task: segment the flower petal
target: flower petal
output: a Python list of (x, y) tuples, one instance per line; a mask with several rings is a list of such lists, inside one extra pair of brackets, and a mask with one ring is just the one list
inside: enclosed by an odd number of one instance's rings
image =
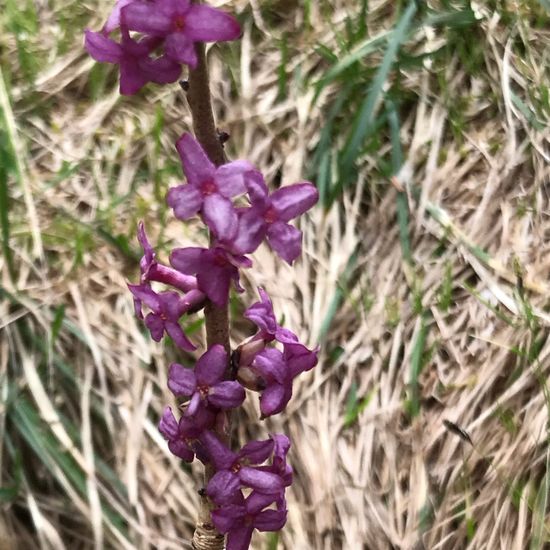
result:
[(271, 438), (260, 441), (252, 441), (243, 446), (239, 453), (240, 460), (241, 459), (249, 464), (261, 464), (270, 456), (274, 448), (274, 440)]
[(318, 361), (318, 348), (312, 351), (306, 347), (299, 343), (289, 343), (284, 345), (284, 357), (293, 378), (303, 372), (308, 371), (315, 367)]
[(287, 510), (273, 510), (265, 510), (259, 513), (256, 517), (253, 524), (255, 528), (262, 532), (269, 531), (279, 531), (285, 525), (287, 518)]
[(184, 274), (193, 275), (200, 271), (209, 257), (210, 253), (209, 250), (198, 247), (189, 247), (185, 248), (175, 248), (170, 254), (170, 264), (176, 269)]
[(275, 335), (278, 325), (274, 314), (272, 302), (267, 294), (261, 287), (259, 290), (262, 300), (253, 304), (244, 312), (244, 316), (255, 324), (267, 335)]
[(145, 319), (145, 324), (150, 331), (152, 339), (158, 342), (162, 339), (164, 332), (164, 322), (161, 317), (157, 314), (153, 313), (149, 313)]
[(251, 162), (244, 160), (238, 160), (219, 166), (216, 171), (215, 180), (218, 187), (220, 194), (225, 197), (230, 198), (245, 193), (247, 189), (245, 182), (250, 178), (253, 177), (252, 172), (258, 172)]
[(209, 482), (206, 489), (207, 495), (218, 505), (230, 504), (241, 487), (241, 483), (238, 475), (229, 470), (222, 470), (217, 472), (216, 472)]
[(265, 508), (269, 506), (275, 502), (279, 501), (281, 495), (277, 495), (253, 491), (246, 500), (245, 504), (248, 514), (255, 516)]
[(87, 29), (85, 32), (85, 47), (89, 54), (97, 61), (111, 63), (119, 63), (122, 55), (122, 47), (116, 42), (107, 37), (101, 33), (92, 31)]
[(249, 549), (253, 531), (253, 527), (244, 523), (237, 528), (233, 529), (228, 532), (226, 550), (247, 550)]
[(239, 503), (240, 504), (230, 504), (220, 509), (216, 509), (212, 511), (212, 520), (217, 529), (222, 533), (226, 533), (232, 529), (237, 528), (244, 524), (244, 518), (247, 512), (244, 505)]
[(157, 294), (160, 302), (161, 310), (167, 320), (177, 322), (183, 314), (183, 299), (176, 291), (164, 291)]
[(179, 323), (172, 321), (167, 321), (165, 324), (166, 331), (172, 339), (177, 346), (182, 349), (188, 351), (193, 351), (197, 349), (195, 345), (189, 340), (183, 331)]
[(250, 200), (251, 204), (261, 206), (265, 209), (267, 207), (268, 189), (261, 173), (256, 170), (248, 174), (245, 182)]
[(127, 283), (127, 285), (130, 291), (136, 299), (141, 301), (146, 304), (149, 308), (155, 312), (159, 312), (161, 309), (161, 302), (157, 293), (152, 290), (150, 286), (146, 284), (135, 285)]
[(238, 269), (231, 267), (221, 267), (214, 264), (211, 264), (209, 269), (203, 269), (197, 276), (198, 283), (201, 290), (207, 295), (210, 300), (220, 307), (228, 303), (230, 283), (234, 272), (238, 273)]
[(182, 70), (181, 65), (164, 55), (156, 59), (147, 58), (140, 60), (139, 66), (147, 80), (159, 84), (163, 84), (172, 83), (178, 80)]
[(196, 68), (198, 61), (194, 45), (192, 41), (183, 32), (175, 32), (167, 36), (164, 46), (166, 55), (170, 58), (179, 63), (183, 63), (187, 65), (192, 69)]
[(172, 363), (169, 369), (168, 382), (169, 389), (177, 396), (189, 396), (196, 390), (196, 377), (194, 371), (177, 363)]
[(171, 407), (167, 406), (164, 410), (160, 421), (158, 427), (160, 432), (165, 439), (175, 439), (178, 435), (178, 424), (172, 412)]
[(133, 2), (128, 5), (123, 7), (120, 11), (120, 20), (124, 26), (131, 30), (153, 35), (166, 35), (171, 32), (172, 26), (172, 20), (161, 12), (153, 3), (145, 2)]
[(212, 42), (233, 40), (237, 38), (241, 35), (241, 29), (239, 24), (234, 17), (218, 9), (203, 5), (193, 4), (189, 10), (185, 18), (186, 23), (185, 28), (186, 35), (193, 41), (203, 41)]
[(120, 93), (123, 95), (133, 95), (139, 91), (148, 81), (142, 70), (140, 68), (138, 59), (130, 56), (125, 56), (121, 59), (120, 66)]
[(267, 228), (266, 222), (261, 214), (262, 210), (255, 207), (245, 209), (240, 213), (237, 232), (234, 238), (230, 244), (230, 248), (236, 253), (241, 254), (247, 254), (255, 251), (261, 243), (265, 236)]
[(145, 231), (144, 224), (141, 220), (138, 225), (138, 232), (137, 234), (138, 240), (144, 252), (144, 256), (140, 262), (140, 266), (143, 272), (145, 272), (154, 260), (156, 255), (152, 247), (149, 242)]
[(284, 260), (291, 265), (294, 260), (301, 254), (301, 246), (302, 232), (294, 227), (284, 222), (278, 221), (269, 226), (267, 233), (267, 240), (272, 249)]
[(196, 214), (202, 208), (203, 197), (199, 190), (195, 185), (187, 184), (183, 184), (178, 186), (170, 188), (167, 194), (167, 205), (172, 208), (176, 217), (181, 220), (186, 220)]
[(298, 338), (293, 332), (288, 329), (279, 326), (275, 333), (275, 337), (277, 341), (283, 344), (290, 344), (299, 343)]
[(282, 480), (279, 475), (271, 472), (263, 471), (250, 467), (242, 467), (239, 471), (239, 477), (242, 484), (259, 492), (269, 494), (277, 494), (285, 488)]
[(223, 346), (219, 344), (214, 344), (199, 358), (195, 367), (196, 378), (200, 386), (201, 385), (206, 385), (210, 386), (221, 381), (228, 366), (228, 355)]
[(237, 232), (239, 221), (234, 207), (231, 201), (217, 193), (205, 197), (204, 200), (202, 212), (204, 220), (208, 226), (214, 233), (217, 238), (221, 240), (228, 241), (234, 238)]
[(229, 470), (233, 465), (237, 459), (237, 454), (229, 449), (210, 431), (206, 431), (201, 435), (201, 440), (212, 462), (217, 470)]
[(308, 182), (305, 182), (284, 187), (276, 191), (271, 195), (270, 199), (277, 212), (279, 219), (286, 222), (304, 213), (317, 203), (319, 196), (318, 191), (314, 185)]
[(198, 392), (193, 393), (193, 394), (185, 412), (186, 415), (191, 417), (195, 416), (200, 409), (201, 401), (202, 403), (201, 394)]
[(171, 440), (168, 444), (170, 451), (176, 456), (187, 462), (193, 462), (194, 457), (194, 453), (184, 441), (178, 440)]
[(272, 384), (265, 389), (260, 398), (260, 409), (264, 418), (281, 412), (285, 407), (292, 395), (292, 385), (286, 385)]
[(212, 387), (208, 395), (208, 402), (217, 407), (223, 410), (232, 409), (241, 405), (245, 398), (245, 392), (243, 387), (236, 381), (223, 381)]
[(187, 180), (194, 185), (200, 185), (202, 181), (209, 180), (214, 181), (216, 169), (214, 165), (210, 160), (199, 143), (189, 133), (185, 133), (176, 141), (176, 147), (180, 157)]
[(281, 384), (285, 383), (289, 378), (289, 370), (282, 353), (277, 348), (267, 348), (257, 354), (253, 362), (253, 366), (268, 380), (275, 380)]
[(164, 14), (172, 18), (178, 15), (185, 15), (189, 8), (190, 0), (155, 0), (154, 4), (156, 8)]

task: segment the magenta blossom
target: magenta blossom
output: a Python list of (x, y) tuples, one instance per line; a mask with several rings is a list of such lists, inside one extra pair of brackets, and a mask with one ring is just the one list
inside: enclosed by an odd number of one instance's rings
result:
[(136, 93), (149, 81), (161, 84), (176, 82), (181, 74), (181, 66), (165, 56), (154, 59), (150, 57), (151, 52), (159, 45), (160, 39), (153, 37), (148, 37), (137, 41), (131, 38), (127, 30), (122, 27), (121, 32), (122, 40), (120, 44), (109, 38), (105, 34), (88, 30), (85, 31), (85, 46), (89, 54), (99, 62), (118, 64), (120, 68), (120, 93), (124, 95), (132, 95)]
[[(248, 550), (254, 529), (261, 531), (278, 531), (286, 524), (287, 514), (285, 497), (253, 492), (245, 499), (242, 493), (238, 493), (230, 504), (214, 510), (212, 514), (212, 519), (215, 526), (221, 533), (227, 533), (227, 543), (226, 550)], [(276, 503), (276, 509), (268, 508)]]
[(253, 441), (248, 443), (237, 453), (229, 449), (214, 435), (210, 432), (205, 432), (201, 439), (212, 463), (216, 467), (216, 472), (209, 482), (207, 488), (207, 494), (217, 505), (224, 505), (230, 503), (242, 487), (247, 487), (262, 493), (273, 494), (280, 494), (285, 486), (285, 481), (277, 471), (271, 471), (267, 469), (262, 469), (253, 466), (262, 464), (272, 454), (274, 447), (274, 438), (262, 441)]
[(301, 344), (297, 342), (289, 353), (284, 353), (274, 348), (267, 348), (258, 353), (250, 366), (244, 369), (254, 371), (263, 381), (263, 386), (260, 398), (260, 409), (264, 418), (281, 412), (287, 404), (292, 395), (292, 386), (294, 378), (303, 372), (312, 368), (317, 362), (317, 350), (311, 351)]
[(152, 311), (145, 317), (145, 323), (155, 341), (160, 342), (165, 332), (172, 338), (178, 347), (191, 352), (197, 348), (185, 335), (180, 325), (179, 321), (183, 314), (196, 307), (198, 301), (204, 301), (204, 295), (199, 290), (193, 290), (182, 297), (177, 292), (171, 291), (156, 293), (146, 284), (135, 285), (127, 284), (133, 295), (137, 318), (144, 319), (141, 309), (144, 302)]
[(207, 456), (200, 440), (201, 436), (208, 425), (213, 423), (213, 415), (206, 412), (198, 419), (190, 419), (186, 417), (182, 417), (178, 423), (175, 418), (170, 407), (166, 407), (158, 426), (159, 430), (165, 439), (168, 440), (168, 447), (172, 453), (187, 462), (192, 462), (195, 455), (204, 463), (208, 461)]
[(254, 337), (254, 339), (261, 339), (267, 342), (275, 340), (283, 344), (290, 343), (298, 343), (298, 338), (293, 332), (280, 326), (277, 322), (275, 316), (272, 302), (267, 293), (263, 288), (259, 287), (258, 290), (261, 300), (255, 303), (244, 312), (244, 316), (258, 326), (259, 331)]
[(224, 375), (228, 365), (228, 355), (223, 346), (218, 344), (210, 347), (199, 359), (194, 370), (186, 368), (179, 364), (174, 363), (170, 366), (168, 386), (173, 393), (179, 397), (183, 396), (191, 398), (185, 414), (189, 416), (195, 415), (200, 407), (212, 406), (224, 410), (235, 408), (242, 404), (245, 398), (245, 392), (242, 386), (236, 381), (224, 380)]
[(233, 281), (238, 292), (244, 291), (239, 282), (239, 268), (248, 268), (252, 266), (251, 260), (245, 256), (235, 255), (221, 247), (208, 248), (188, 247), (188, 248), (175, 248), (170, 255), (170, 263), (177, 270), (189, 275), (196, 275), (200, 291), (205, 293), (212, 302), (221, 307), (228, 303), (230, 282)]
[(240, 36), (241, 30), (237, 21), (230, 15), (218, 9), (205, 5), (193, 3), (189, 0), (155, 0), (154, 2), (144, 1), (133, 1), (121, 8), (120, 17), (123, 26), (127, 26), (129, 30), (137, 31), (164, 39), (164, 47), (167, 57), (178, 63), (185, 63), (192, 68), (196, 67), (198, 61), (194, 46), (194, 42), (209, 42), (234, 40)]
[(234, 244), (233, 249), (237, 252), (244, 254), (254, 251), (265, 236), (269, 245), (280, 257), (290, 264), (301, 254), (302, 232), (287, 222), (307, 211), (318, 201), (319, 194), (314, 185), (308, 182), (299, 183), (281, 188), (269, 196), (267, 187), (262, 179), (255, 178), (247, 180), (247, 185), (252, 207), (242, 213), (239, 219), (238, 238)]
[(274, 473), (280, 476), (283, 481), (285, 487), (291, 486), (293, 479), (293, 471), (291, 465), (286, 462), (286, 457), (290, 448), (290, 440), (285, 434), (274, 434), (270, 436), (274, 442), (274, 447), (272, 464), (268, 466), (261, 466), (257, 469)]
[(210, 160), (198, 142), (190, 134), (186, 133), (179, 138), (176, 145), (188, 183), (170, 189), (167, 196), (167, 203), (173, 210), (178, 219), (185, 220), (200, 212), (205, 222), (208, 226), (219, 239), (230, 240), (235, 237), (238, 227), (238, 218), (237, 213), (230, 199), (238, 195), (245, 193), (247, 189), (246, 182), (256, 171), (253, 165), (247, 161), (235, 161), (216, 167)]

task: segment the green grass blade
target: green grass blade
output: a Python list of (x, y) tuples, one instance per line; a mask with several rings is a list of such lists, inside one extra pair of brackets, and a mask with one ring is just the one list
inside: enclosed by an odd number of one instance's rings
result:
[[(401, 248), (403, 257), (406, 262), (411, 265), (413, 264), (409, 232), (409, 210), (407, 194), (404, 192), (398, 192), (396, 200), (397, 215)], [(388, 102), (388, 120), (389, 121), (392, 150), (391, 158), (393, 175), (397, 175), (404, 161), (400, 138), (400, 125), (399, 116), (394, 102)]]
[(6, 87), (1, 65), (0, 68), (0, 116), (7, 138), (6, 142), (12, 154), (13, 164), (13, 172), (17, 182), (23, 191), (24, 198), (29, 218), (35, 223), (30, 223), (34, 246), (33, 252), (36, 257), (42, 254), (42, 238), (38, 227), (36, 211), (30, 187), (25, 180), (24, 172), (25, 168), (21, 152), (22, 147), (18, 137), (17, 127), (8, 92)]
[(317, 98), (321, 90), (337, 78), (355, 63), (368, 55), (377, 51), (392, 33), (392, 31), (384, 31), (378, 35), (362, 42), (348, 54), (340, 58), (334, 57), (338, 60), (327, 72), (317, 84), (315, 98)]
[(350, 139), (342, 157), (342, 163), (345, 173), (349, 173), (359, 153), (365, 138), (369, 130), (373, 125), (377, 108), (383, 96), (383, 88), (386, 81), (392, 68), (399, 48), (406, 38), (414, 15), (416, 12), (416, 5), (413, 0), (408, 6), (391, 35), (389, 39), (388, 47), (384, 56), (382, 62), (375, 75), (374, 80), (370, 86), (366, 99), (362, 107)]
[(10, 153), (7, 149), (6, 144), (6, 136), (0, 127), (0, 222), (2, 241), (2, 253), (6, 262), (10, 278), (13, 282), (15, 279), (15, 268), (11, 249), (9, 244), (10, 236), (10, 222), (9, 218), (10, 206), (10, 200), (8, 190), (8, 181), (9, 169), (12, 164), (12, 159)]

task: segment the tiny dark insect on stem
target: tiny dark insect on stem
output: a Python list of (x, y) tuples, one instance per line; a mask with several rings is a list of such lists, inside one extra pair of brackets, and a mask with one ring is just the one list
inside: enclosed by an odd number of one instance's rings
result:
[(443, 422), (446, 428), (452, 433), (468, 443), (473, 446), (473, 442), (469, 434), (455, 423), (444, 418)]
[(230, 138), (230, 134), (227, 132), (218, 130), (217, 132), (219, 141), (222, 145), (223, 146)]

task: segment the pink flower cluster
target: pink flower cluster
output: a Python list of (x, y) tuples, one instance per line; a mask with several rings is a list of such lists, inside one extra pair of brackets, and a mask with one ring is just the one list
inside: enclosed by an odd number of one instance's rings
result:
[[(185, 64), (192, 68), (196, 68), (197, 60), (194, 44), (200, 42), (229, 41), (239, 37), (241, 33), (240, 25), (231, 15), (207, 5), (195, 4), (188, 0), (119, 0), (100, 33), (85, 30), (85, 46), (91, 56), (98, 61), (116, 64), (120, 66), (120, 92), (125, 95), (135, 94), (148, 82), (163, 84), (176, 82), (181, 74), (181, 64)], [(109, 36), (118, 29), (120, 33), (120, 43), (114, 40)]]
[[(260, 299), (245, 311), (245, 316), (257, 326), (257, 332), (230, 354), (222, 345), (211, 345), (191, 369), (174, 362), (169, 369), (169, 388), (181, 402), (179, 419), (167, 406), (158, 427), (173, 454), (187, 462), (197, 459), (213, 466), (215, 473), (204, 490), (214, 504), (211, 520), (219, 532), (227, 534), (227, 550), (247, 550), (254, 530), (267, 531), (279, 530), (287, 520), (285, 489), (292, 483), (292, 470), (286, 459), (291, 443), (285, 435), (273, 434), (266, 440), (250, 442), (237, 452), (230, 449), (218, 435), (226, 432), (227, 411), (241, 406), (248, 392), (258, 392), (262, 419), (282, 412), (292, 395), (294, 378), (317, 365), (318, 349), (310, 350), (298, 340), (297, 336), (277, 323), (270, 298), (263, 289), (259, 289)], [(210, 247), (175, 248), (171, 251), (168, 266), (159, 262), (145, 232), (143, 224), (139, 224), (138, 239), (143, 249), (140, 283), (127, 285), (133, 295), (137, 318), (143, 320), (155, 342), (168, 335), (181, 350), (194, 351), (195, 347), (180, 325), (182, 317), (201, 310), (209, 301), (219, 307), (227, 307), (232, 282), (238, 292), (244, 291), (239, 282), (240, 269), (253, 266), (249, 256), (265, 240), (274, 252), (290, 265), (301, 253), (302, 232), (289, 223), (317, 203), (318, 193), (314, 185), (306, 181), (284, 187), (270, 194), (261, 172), (248, 161), (240, 160), (215, 167), (197, 141), (186, 132), (176, 143), (187, 182), (168, 190), (167, 201), (178, 219), (187, 220), (198, 214), (210, 231)], [(134, 94), (147, 82), (170, 83), (179, 79), (182, 62), (195, 69), (197, 63), (195, 41), (233, 40), (240, 35), (240, 26), (233, 17), (215, 8), (185, 0), (119, 0), (101, 32), (86, 31), (85, 47), (97, 61), (119, 64), (121, 94)], [(110, 36), (117, 31), (121, 37), (119, 43)]]
[[(224, 431), (224, 411), (239, 407), (246, 397), (246, 389), (259, 393), (262, 418), (281, 413), (291, 397), (294, 377), (316, 366), (318, 350), (310, 350), (300, 342), (294, 333), (278, 325), (269, 295), (260, 287), (260, 300), (249, 307), (244, 315), (257, 326), (257, 332), (233, 352), (234, 372), (227, 378), (229, 355), (222, 345), (210, 346), (192, 369), (175, 362), (169, 369), (169, 389), (183, 402), (181, 419), (177, 420), (169, 406), (165, 410), (159, 428), (173, 454), (190, 463), (196, 456), (201, 462), (213, 464), (216, 472), (206, 487), (206, 493), (216, 506), (211, 519), (219, 531), (228, 534), (227, 550), (247, 549), (253, 530), (279, 530), (286, 521), (285, 489), (292, 482), (292, 470), (285, 460), (291, 443), (285, 435), (273, 434), (267, 440), (250, 442), (237, 453), (230, 449), (215, 435)], [(209, 248), (190, 247), (172, 249), (169, 266), (159, 263), (141, 224), (137, 235), (144, 252), (140, 263), (141, 275), (139, 284), (128, 284), (134, 298), (136, 313), (144, 322), (157, 342), (167, 333), (182, 350), (191, 351), (197, 349), (181, 329), (180, 320), (185, 315), (200, 310), (208, 299), (220, 306), (227, 305), (232, 281), (238, 292), (244, 291), (239, 283), (239, 269), (252, 267), (252, 261), (244, 254), (253, 253), (264, 239), (289, 264), (301, 254), (301, 232), (288, 222), (313, 206), (318, 201), (318, 192), (311, 183), (304, 182), (284, 187), (270, 195), (261, 173), (249, 162), (241, 160), (214, 167), (196, 140), (189, 134), (184, 134), (176, 144), (188, 182), (169, 189), (167, 199), (177, 218), (184, 220), (199, 215), (210, 230), (212, 240)], [(171, 290), (156, 291), (151, 283), (162, 283)], [(145, 305), (149, 311), (147, 315), (142, 314)]]

